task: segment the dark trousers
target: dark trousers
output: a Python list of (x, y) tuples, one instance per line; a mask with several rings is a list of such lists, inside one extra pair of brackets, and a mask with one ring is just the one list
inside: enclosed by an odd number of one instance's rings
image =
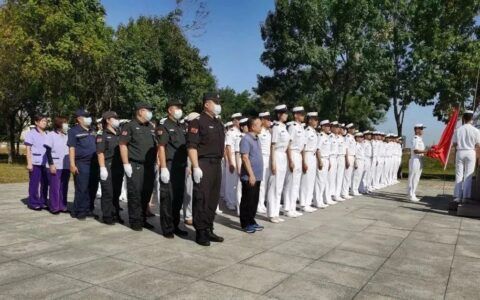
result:
[(33, 165), (33, 168), (31, 172), (29, 172), (29, 190), (28, 207), (36, 209), (45, 207), (47, 203), (48, 188), (48, 184), (47, 171), (45, 166)]
[(242, 195), (240, 205), (240, 219), (241, 227), (244, 228), (248, 226), (248, 225), (252, 225), (256, 224), (255, 217), (259, 200), (260, 181), (256, 181), (254, 186), (250, 185), (248, 181), (242, 180)]
[(143, 226), (146, 219), (145, 213), (152, 194), (155, 177), (154, 162), (150, 162), (140, 163), (131, 161), (132, 171), (132, 176), (127, 178), (128, 212), (129, 210), (129, 222), (131, 226)]
[(120, 161), (114, 161), (111, 159), (105, 161), (105, 166), (109, 175), (105, 181), (101, 180), (100, 182), (102, 191), (101, 204), (102, 213), (104, 221), (112, 221), (114, 217), (119, 216), (119, 197), (120, 197), (124, 174), (123, 165)]
[(67, 210), (67, 203), (68, 185), (70, 177), (70, 169), (57, 169), (55, 174), (51, 174), (48, 170), (49, 186), (49, 204), (48, 204), (50, 212), (58, 212)]
[(193, 225), (196, 230), (212, 229), (215, 216), (215, 212), (219, 202), (221, 181), (222, 180), (221, 161), (220, 159), (199, 159), (199, 166), (203, 172), (203, 177), (199, 184), (194, 183), (193, 192)]
[(160, 181), (160, 221), (163, 234), (173, 233), (174, 229), (178, 227), (180, 220), (180, 213), (182, 206), (185, 187), (185, 164), (179, 164), (168, 162), (167, 166), (170, 172), (170, 182), (166, 184)]
[(99, 182), (99, 168), (97, 162), (91, 162), (77, 161), (76, 164), (79, 173), (74, 176), (75, 192), (73, 206), (72, 216), (77, 217), (84, 217), (94, 210), (94, 202), (95, 200)]

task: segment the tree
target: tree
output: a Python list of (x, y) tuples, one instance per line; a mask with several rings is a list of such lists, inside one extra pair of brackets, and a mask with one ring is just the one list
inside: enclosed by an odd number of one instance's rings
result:
[(219, 95), (221, 100), (222, 108), (222, 115), (225, 120), (229, 120), (230, 116), (234, 113), (240, 112), (247, 116), (256, 116), (260, 111), (261, 107), (258, 106), (258, 99), (256, 99), (246, 90), (240, 93), (236, 93), (235, 90), (229, 87), (219, 89)]

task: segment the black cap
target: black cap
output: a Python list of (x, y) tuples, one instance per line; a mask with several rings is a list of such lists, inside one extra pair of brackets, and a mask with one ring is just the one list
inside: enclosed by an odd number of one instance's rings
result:
[(181, 100), (176, 99), (172, 99), (167, 102), (167, 108), (169, 108), (171, 106), (179, 106), (179, 107), (183, 106), (183, 104)]
[(116, 112), (112, 111), (107, 111), (102, 114), (102, 119), (105, 120), (109, 119), (110, 118), (114, 118), (118, 119), (118, 116)]
[(75, 117), (89, 117), (90, 115), (90, 113), (85, 109), (77, 109), (75, 112)]
[(135, 106), (135, 110), (145, 109), (152, 110), (153, 110), (153, 106), (151, 104), (147, 103), (137, 103)]
[(204, 103), (209, 100), (213, 101), (218, 104), (220, 101), (220, 94), (219, 96), (218, 92), (208, 92), (203, 95), (203, 103)]

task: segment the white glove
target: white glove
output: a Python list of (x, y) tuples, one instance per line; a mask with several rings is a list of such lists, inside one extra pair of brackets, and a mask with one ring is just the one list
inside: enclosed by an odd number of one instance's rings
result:
[(131, 177), (133, 172), (131, 164), (125, 164), (123, 165), (124, 169), (125, 175), (130, 178)]
[(107, 180), (108, 176), (108, 172), (106, 167), (100, 167), (100, 179), (103, 181)]
[(198, 184), (201, 180), (203, 176), (203, 171), (198, 167), (194, 168), (193, 169), (193, 178), (194, 182)]
[(161, 181), (165, 184), (169, 183), (170, 179), (170, 174), (168, 168), (161, 168), (160, 173), (160, 177)]

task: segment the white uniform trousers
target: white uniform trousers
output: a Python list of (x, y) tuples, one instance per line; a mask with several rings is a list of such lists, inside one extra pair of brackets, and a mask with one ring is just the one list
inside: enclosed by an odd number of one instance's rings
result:
[(359, 189), (359, 190), (361, 193), (365, 193), (369, 191), (368, 190), (370, 186), (372, 170), (372, 158), (368, 157), (367, 157), (363, 160), (364, 162), (364, 172)]
[(321, 170), (317, 169), (316, 168), (315, 189), (315, 207), (323, 207), (327, 204), (329, 204), (332, 202), (331, 197), (331, 193), (329, 187), (329, 168), (330, 162), (328, 157), (321, 157), (322, 165), (323, 165)]
[(472, 183), (472, 179), (475, 167), (476, 155), (475, 150), (457, 150), (456, 154), (455, 165), (455, 179), (454, 198), (467, 199), (471, 198)]
[(271, 174), (268, 182), (267, 195), (267, 216), (270, 218), (279, 217), (280, 209), (280, 205), (283, 188), (286, 174), (287, 170), (287, 156), (285, 151), (275, 151), (271, 155), (275, 155), (276, 169), (276, 175)]
[(300, 192), (300, 206), (305, 207), (311, 206), (314, 193), (316, 177), (317, 164), (317, 160), (316, 156), (314, 152), (305, 152), (304, 157), (305, 155), (305, 161), (308, 167), (307, 171), (301, 175)]
[(226, 187), (225, 189), (226, 177), (226, 172), (227, 172), (225, 164), (225, 158), (222, 158), (221, 162), (222, 170), (222, 177), (220, 193), (220, 199), (224, 201), (225, 201), (225, 193)]
[(423, 160), (420, 158), (416, 157), (412, 157), (409, 161), (409, 167), (408, 188), (408, 195), (411, 199), (416, 197), (416, 192), (421, 175), (423, 167)]
[[(228, 160), (225, 163), (225, 180), (226, 178), (225, 187), (225, 201), (228, 208), (231, 209), (236, 208), (237, 204), (237, 189), (239, 178), (238, 174), (236, 170), (232, 173), (230, 172)], [(234, 155), (233, 157), (233, 161), (235, 161)]]
[(269, 177), (270, 177), (270, 157), (268, 156), (263, 156), (263, 175), (262, 180), (260, 184), (259, 196), (258, 211), (265, 211), (266, 209), (265, 200), (266, 202), (266, 195)]
[(378, 157), (377, 160), (377, 164), (375, 172), (374, 186), (375, 188), (379, 188), (380, 187), (380, 183), (382, 176), (383, 172), (384, 162), (383, 157)]
[(338, 156), (334, 155), (329, 157), (329, 164), (330, 168), (328, 172), (328, 180), (330, 198), (334, 196), (335, 196), (336, 187), (337, 167), (337, 157)]
[(343, 179), (344, 181), (345, 165), (345, 155), (338, 155), (337, 158), (337, 170), (335, 187), (335, 191), (334, 196), (336, 197), (340, 197), (342, 189)]
[(291, 151), (291, 156), (294, 166), (293, 173), (288, 168), (283, 191), (284, 209), (287, 212), (292, 211), (296, 211), (296, 203), (299, 197), (300, 191), (300, 185), (302, 174), (302, 156), (300, 152), (296, 151)]
[(369, 180), (369, 189), (372, 190), (374, 189), (377, 169), (378, 162), (378, 158), (374, 156), (373, 158), (372, 156), (371, 166), (370, 171), (371, 169)]
[(193, 189), (193, 182), (191, 174), (186, 176), (185, 181), (185, 187), (183, 203), (183, 208), (184, 220), (191, 220), (192, 218), (192, 209)]
[(391, 163), (390, 157), (386, 156), (388, 157), (384, 157), (384, 169), (383, 174), (384, 174), (382, 182), (383, 185), (389, 185), (390, 183), (390, 172), (391, 166), (390, 161)]
[(365, 174), (364, 169), (364, 164), (365, 160), (363, 159), (356, 159), (356, 163), (357, 167), (353, 172), (352, 187), (352, 193), (353, 195), (357, 195), (359, 194), (361, 190), (360, 186), (362, 181)]
[(344, 170), (344, 176), (342, 185), (341, 196), (345, 198), (345, 197), (349, 195), (349, 191), (352, 184), (352, 180), (354, 168), (355, 156), (351, 155), (347, 156), (347, 157), (349, 164), (349, 168)]

